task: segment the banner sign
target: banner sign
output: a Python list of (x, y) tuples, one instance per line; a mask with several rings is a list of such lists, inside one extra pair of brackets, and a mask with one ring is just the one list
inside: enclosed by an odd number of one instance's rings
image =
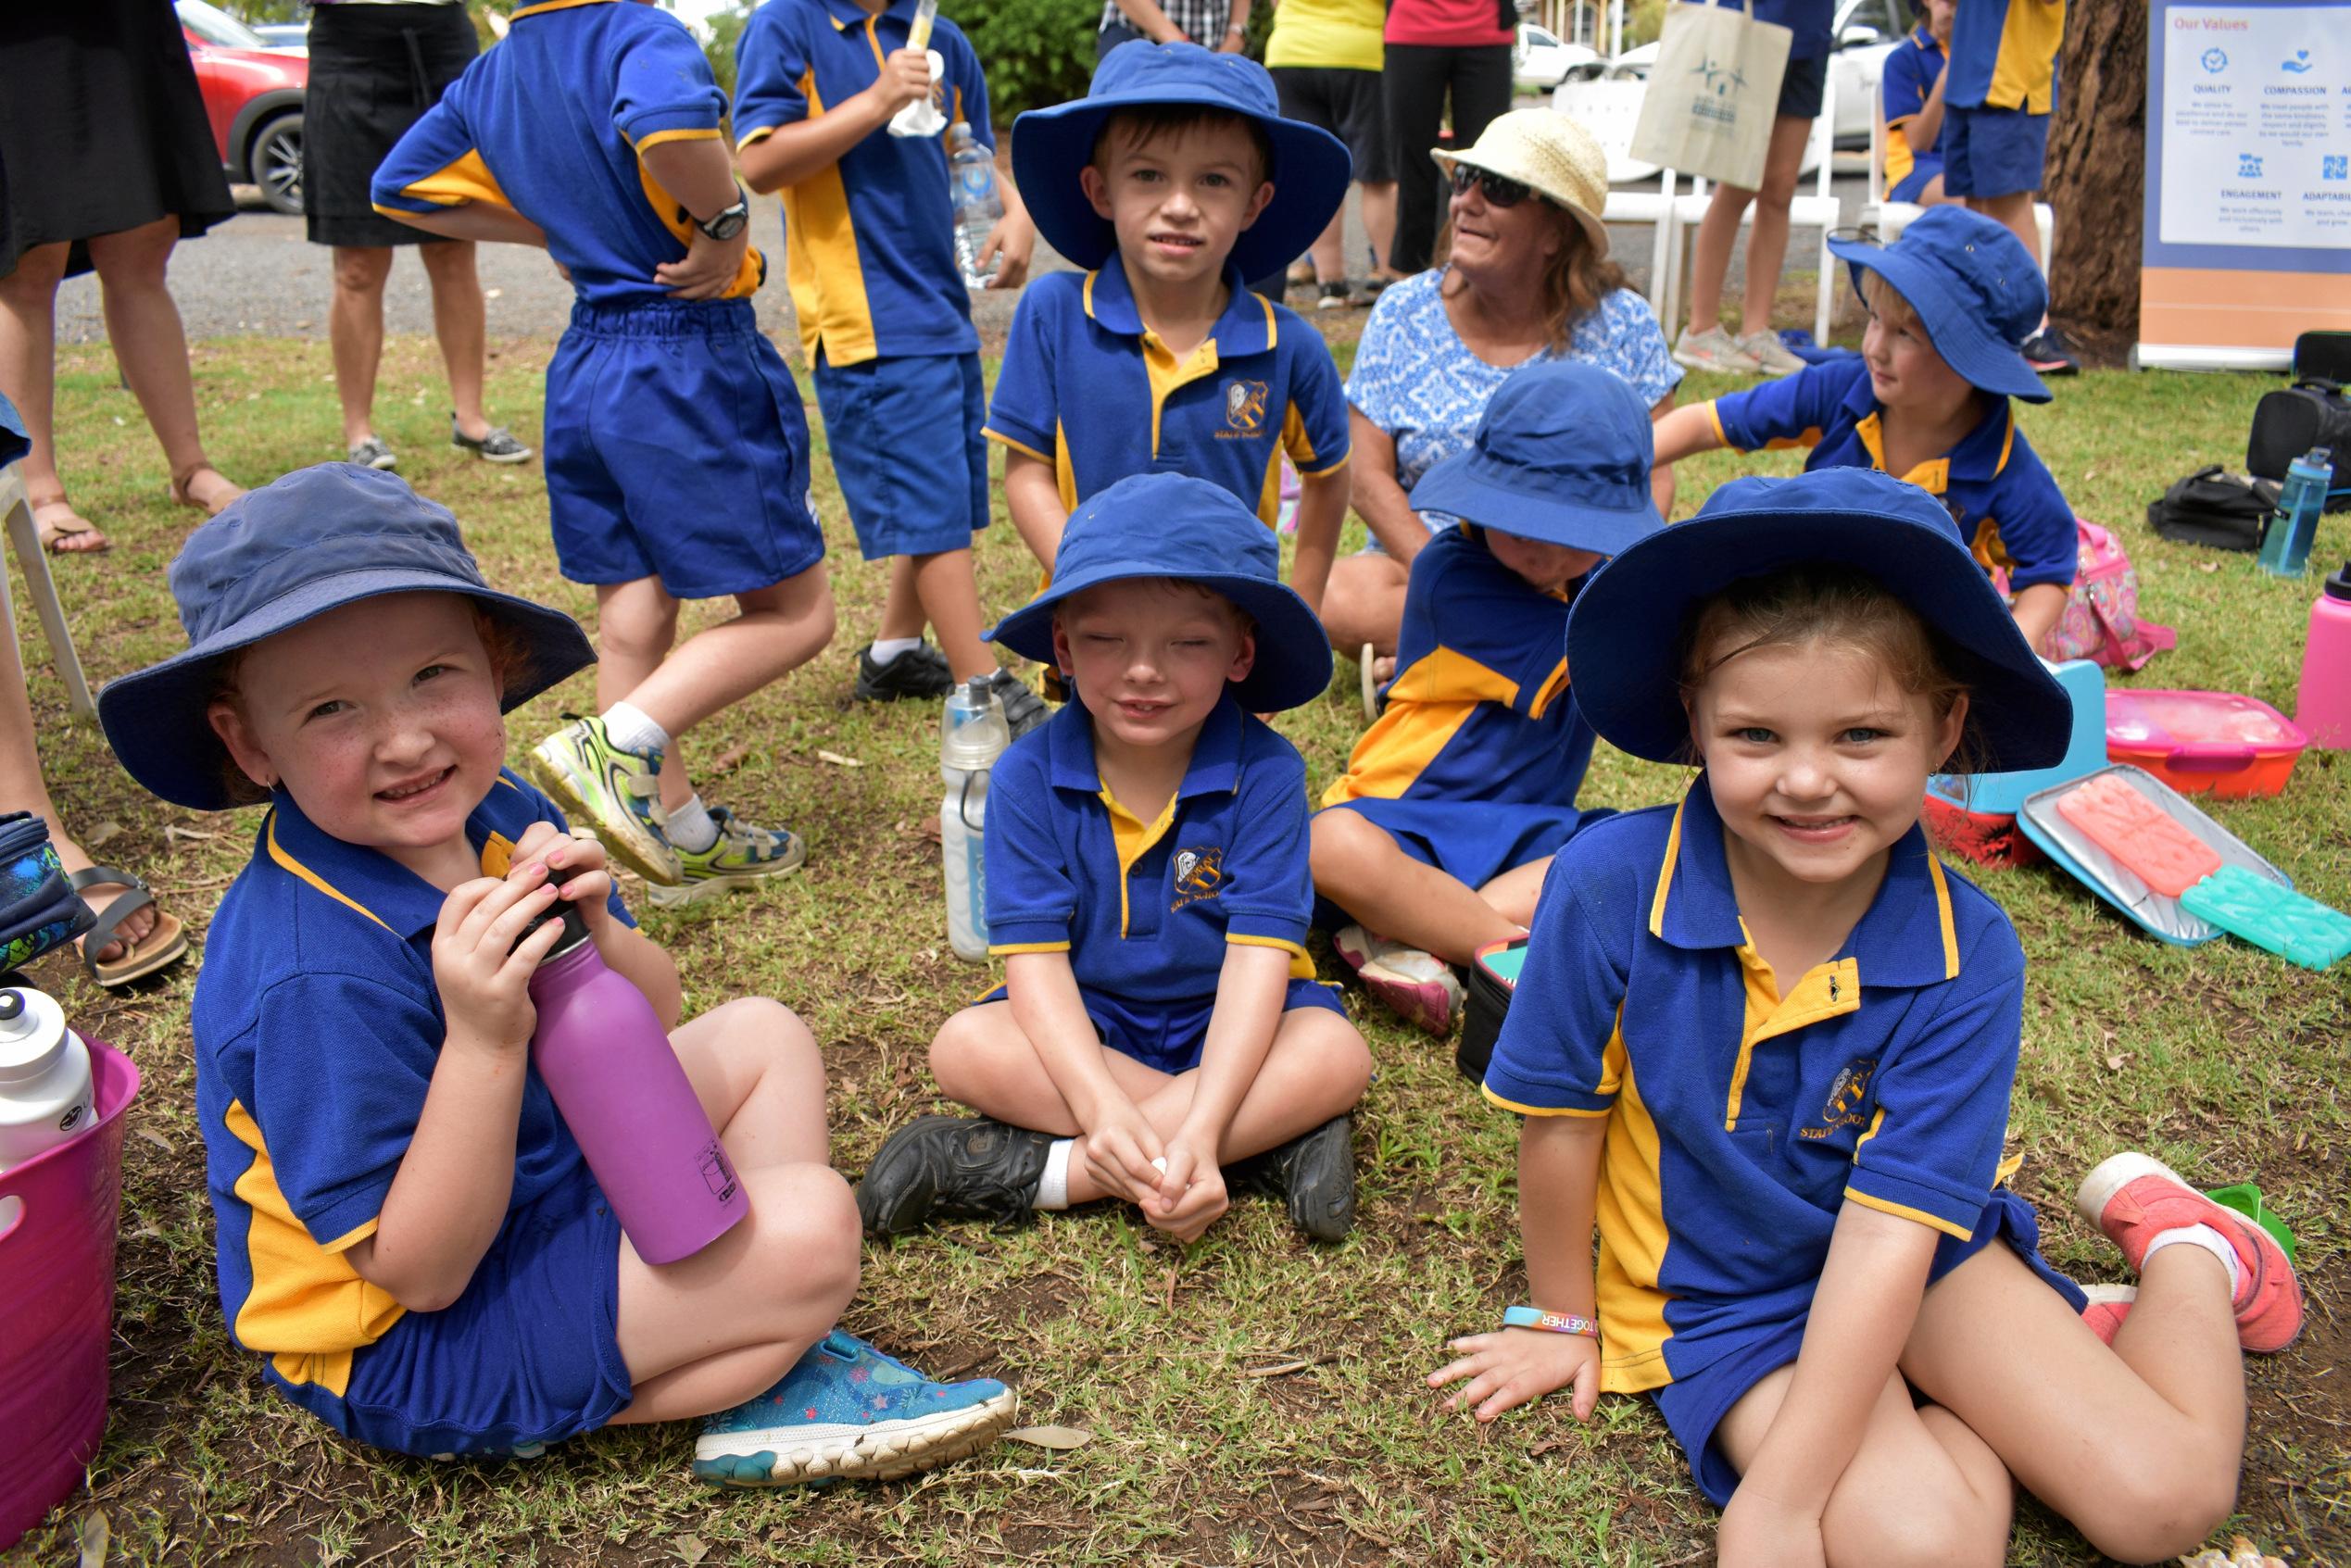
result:
[(2351, 330), (2351, 0), (2152, 0), (2145, 144), (2145, 201), (2138, 365), (2186, 369), (2284, 369), (2296, 333), (2318, 329)]

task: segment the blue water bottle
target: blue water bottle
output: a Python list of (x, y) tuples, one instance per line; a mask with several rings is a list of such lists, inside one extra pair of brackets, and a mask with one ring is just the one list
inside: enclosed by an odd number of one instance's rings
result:
[(2326, 500), (2332, 471), (2331, 448), (2317, 447), (2291, 463), (2281, 487), (2277, 508), (2264, 534), (2257, 559), (2262, 570), (2277, 576), (2302, 576), (2314, 542), (2318, 522)]

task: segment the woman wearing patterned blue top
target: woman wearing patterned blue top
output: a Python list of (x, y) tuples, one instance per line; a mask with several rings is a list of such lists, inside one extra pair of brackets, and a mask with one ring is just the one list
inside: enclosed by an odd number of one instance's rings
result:
[[(1458, 520), (1413, 510), (1406, 494), (1429, 466), (1469, 449), (1486, 402), (1502, 383), (1524, 367), (1565, 358), (1596, 364), (1622, 377), (1658, 418), (1670, 409), (1680, 376), (1653, 313), (1606, 257), (1604, 153), (1582, 125), (1549, 109), (1526, 109), (1498, 117), (1470, 149), (1434, 155), (1454, 188), (1437, 268), (1387, 289), (1366, 323), (1348, 382), (1353, 505), (1373, 537), (1364, 553), (1335, 561), (1321, 611), (1334, 646), (1350, 652), (1369, 645), (1380, 664), (1392, 663), (1411, 560), (1432, 535)], [(1661, 514), (1671, 510), (1673, 476), (1660, 470), (1653, 488)]]

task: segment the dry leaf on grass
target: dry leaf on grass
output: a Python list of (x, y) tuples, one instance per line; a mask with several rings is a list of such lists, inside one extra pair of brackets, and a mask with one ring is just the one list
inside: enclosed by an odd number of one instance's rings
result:
[(1074, 1449), (1091, 1440), (1093, 1434), (1087, 1429), (1058, 1425), (1041, 1425), (1012, 1429), (1002, 1435), (1005, 1440), (1018, 1442), (1050, 1449), (1064, 1451)]
[(740, 743), (723, 751), (703, 767), (705, 775), (717, 775), (728, 772), (739, 765), (749, 754), (751, 747), (748, 742)]
[(94, 1509), (82, 1517), (79, 1527), (79, 1568), (102, 1568), (107, 1560), (110, 1544), (110, 1527), (106, 1514), (101, 1511)]
[(101, 822), (82, 836), (81, 845), (86, 850), (94, 851), (121, 834), (124, 830), (123, 824), (119, 822), (109, 820)]
[(816, 754), (820, 760), (832, 765), (854, 769), (862, 767), (863, 763), (860, 760), (827, 750), (820, 749)]
[(673, 1543), (675, 1555), (687, 1565), (698, 1564), (708, 1556), (710, 1549), (707, 1543), (696, 1536), (687, 1535), (677, 1537)]

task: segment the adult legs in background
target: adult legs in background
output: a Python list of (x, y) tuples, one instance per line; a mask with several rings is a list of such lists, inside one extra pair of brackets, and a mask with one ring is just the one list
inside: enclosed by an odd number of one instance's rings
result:
[(73, 510), (57, 470), (54, 441), (54, 301), (68, 261), (69, 245), (57, 244), (33, 246), (23, 253), (15, 270), (0, 280), (0, 392), (17, 408), (31, 445), (20, 467), (26, 493), (45, 546), (57, 553), (79, 553), (107, 549), (109, 540)]
[(220, 473), (203, 451), (183, 326), (167, 282), (168, 262), (180, 232), (179, 219), (170, 215), (123, 232), (93, 236), (87, 245), (101, 284), (105, 319), (116, 358), (168, 460), (173, 499), (215, 514), (245, 491)]
[(486, 323), (485, 307), (475, 263), (475, 245), (466, 241), (442, 241), (420, 246), (420, 257), (426, 270), (432, 294), (435, 332), (446, 370), (457, 430), (470, 439), (480, 441), (491, 428), (483, 402)]
[(383, 296), (394, 259), (393, 246), (333, 246), (333, 290), (329, 312), (330, 342), (346, 448), (357, 449), (372, 438), (371, 410), (383, 338)]
[(1442, 119), (1452, 50), (1440, 46), (1389, 44), (1386, 49), (1382, 88), (1397, 179), (1397, 213), (1393, 241), (1388, 259), (1392, 269), (1408, 275), (1428, 269), (1437, 231), (1440, 182), (1428, 150), (1436, 144)]
[(1812, 121), (1783, 115), (1775, 119), (1761, 190), (1752, 191), (1728, 184), (1716, 184), (1694, 242), (1689, 332), (1695, 338), (1721, 330), (1720, 307), (1733, 247), (1749, 203), (1757, 204), (1746, 251), (1747, 263), (1741, 335), (1767, 330), (1789, 234), (1789, 211)]

